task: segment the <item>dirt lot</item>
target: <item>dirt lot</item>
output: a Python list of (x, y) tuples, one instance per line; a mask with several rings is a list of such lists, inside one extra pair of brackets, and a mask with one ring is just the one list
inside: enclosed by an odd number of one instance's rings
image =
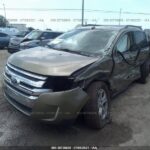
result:
[[(112, 102), (112, 123), (108, 125), (103, 129), (99, 131), (92, 130), (86, 127), (84, 123), (81, 119), (78, 119), (74, 125), (70, 128), (57, 126), (53, 126), (44, 124), (37, 122), (32, 121), (31, 119), (26, 117), (17, 111), (3, 99), (0, 83), (0, 146), (6, 145), (9, 146), (39, 146), (62, 145), (86, 145), (109, 146), (150, 146), (150, 84), (150, 78), (149, 81), (146, 85), (135, 83), (129, 87), (129, 89), (115, 98)], [(3, 67), (6, 62), (8, 55), (7, 51), (0, 51), (0, 77), (2, 74)]]

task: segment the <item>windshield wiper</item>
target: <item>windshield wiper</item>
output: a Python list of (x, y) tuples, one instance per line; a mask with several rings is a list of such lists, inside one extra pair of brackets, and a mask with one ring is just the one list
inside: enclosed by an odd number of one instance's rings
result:
[(80, 55), (84, 55), (85, 56), (91, 57), (91, 55), (83, 51), (75, 51), (65, 48), (57, 48), (52, 45), (49, 45), (47, 44), (48, 47), (55, 50), (62, 51), (63, 51), (76, 54)]
[(74, 51), (69, 49), (65, 49), (61, 48), (63, 49), (59, 48), (61, 49), (55, 49), (58, 50), (68, 52), (70, 53), (82, 55), (90, 57), (90, 54), (85, 53), (87, 52), (79, 51)]

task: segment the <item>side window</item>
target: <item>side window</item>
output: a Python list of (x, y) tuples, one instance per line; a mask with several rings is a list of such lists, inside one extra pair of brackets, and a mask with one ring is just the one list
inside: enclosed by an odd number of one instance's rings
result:
[(137, 45), (139, 47), (143, 48), (147, 47), (148, 44), (146, 34), (143, 32), (139, 31), (135, 31), (134, 33), (133, 31), (133, 36), (135, 45)]
[(52, 39), (53, 37), (53, 33), (45, 32), (42, 34), (42, 37), (45, 37), (45, 39)]
[(45, 39), (53, 39), (60, 35), (61, 35), (61, 33), (49, 32), (44, 32), (42, 35), (42, 37), (45, 37)]
[(60, 33), (53, 33), (53, 38), (55, 38), (59, 36), (60, 35), (62, 34)]
[(117, 50), (118, 51), (122, 53), (128, 51), (130, 48), (130, 39), (128, 34), (126, 34), (122, 36), (119, 40), (116, 46)]

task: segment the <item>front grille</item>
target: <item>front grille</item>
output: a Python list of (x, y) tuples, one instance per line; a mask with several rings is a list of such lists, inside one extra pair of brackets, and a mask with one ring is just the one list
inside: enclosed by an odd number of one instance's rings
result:
[(10, 45), (15, 46), (19, 46), (19, 44), (14, 43), (10, 43)]
[(9, 47), (13, 47), (18, 48), (20, 47), (20, 44), (9, 43)]
[(47, 77), (31, 73), (24, 70), (18, 68), (10, 64), (7, 64), (5, 68), (4, 77), (5, 87), (5, 93), (9, 100), (13, 101), (13, 99), (15, 103), (19, 103), (21, 104), (16, 106), (21, 106), (21, 110), (23, 105), (29, 108), (31, 108), (33, 107), (36, 100), (38, 99), (39, 95), (44, 93), (51, 92), (51, 91), (52, 90), (43, 88), (43, 86), (45, 83), (47, 79)]

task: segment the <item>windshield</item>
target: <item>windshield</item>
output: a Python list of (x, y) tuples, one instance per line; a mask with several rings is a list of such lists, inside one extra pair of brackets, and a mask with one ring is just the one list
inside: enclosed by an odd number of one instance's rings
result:
[(105, 50), (105, 49), (112, 41), (116, 35), (117, 33), (117, 31), (108, 29), (90, 29), (92, 30), (86, 29), (77, 29), (70, 31), (60, 36), (54, 40), (50, 43), (48, 45), (50, 48), (62, 50), (68, 50), (76, 52), (83, 52), (89, 54), (96, 54), (101, 52)]
[(21, 31), (17, 33), (16, 36), (20, 37), (24, 37), (26, 35), (27, 31)]
[(36, 40), (41, 36), (42, 32), (40, 31), (32, 31), (32, 32), (28, 34), (25, 38), (26, 39), (32, 40)]

